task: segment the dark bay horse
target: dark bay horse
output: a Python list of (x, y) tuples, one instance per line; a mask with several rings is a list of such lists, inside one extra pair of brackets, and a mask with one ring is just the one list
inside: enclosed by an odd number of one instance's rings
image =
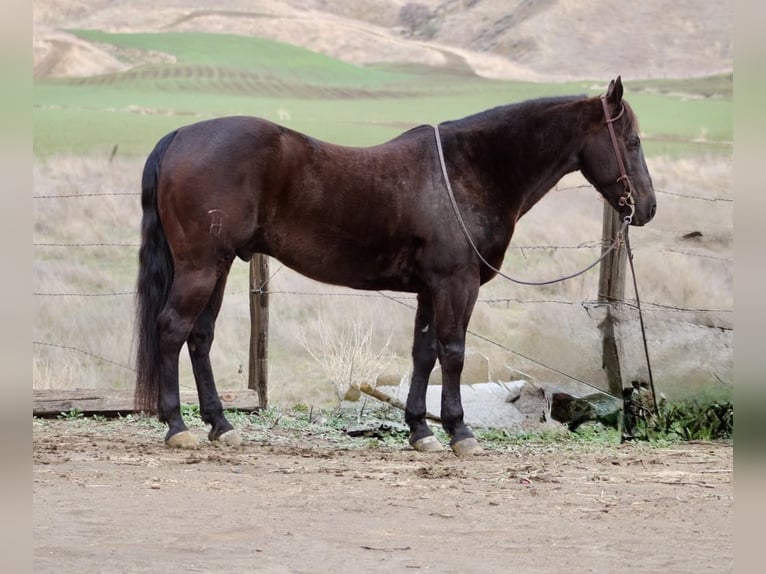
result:
[[(426, 385), (438, 357), (443, 373), (441, 417), (455, 454), (472, 454), (482, 449), (464, 422), (460, 391), (466, 331), (480, 286), (493, 278), (500, 266), (517, 221), (566, 174), (579, 169), (609, 203), (634, 225), (649, 223), (656, 210), (655, 194), (640, 144), (636, 116), (622, 97), (623, 87), (619, 76), (601, 97), (578, 96), (537, 99), (496, 108), (438, 126), (419, 126), (382, 145), (356, 149), (325, 143), (267, 121), (249, 117), (225, 117), (184, 126), (162, 138), (146, 160), (142, 182), (142, 232), (137, 289), (137, 408), (154, 412), (168, 425), (166, 444), (183, 448), (198, 443), (181, 418), (178, 364), (181, 347), (187, 344), (200, 401), (201, 418), (210, 426), (209, 439), (237, 445), (241, 438), (224, 416), (208, 356), (228, 274), (235, 257), (248, 261), (254, 253), (264, 253), (315, 280), (360, 289), (417, 293), (411, 386), (404, 417), (411, 430), (410, 443), (419, 452), (443, 449), (426, 424)], [(452, 185), (449, 192), (441, 162)]]

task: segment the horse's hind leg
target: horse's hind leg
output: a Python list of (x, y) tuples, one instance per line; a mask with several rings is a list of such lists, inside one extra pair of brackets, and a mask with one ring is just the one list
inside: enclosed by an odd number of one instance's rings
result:
[(191, 447), (196, 445), (196, 439), (188, 430), (182, 418), (180, 407), (179, 378), (178, 362), (181, 348), (188, 338), (198, 317), (208, 304), (219, 278), (214, 268), (191, 272), (185, 272), (177, 267), (167, 302), (159, 316), (157, 323), (161, 361), (160, 368), (161, 372), (158, 408), (159, 419), (169, 425), (165, 440), (167, 445), (177, 447)]
[(237, 445), (241, 443), (241, 439), (238, 433), (224, 416), (222, 405), (216, 387), (209, 356), (214, 336), (215, 322), (222, 303), (224, 289), (226, 282), (226, 272), (220, 277), (208, 304), (196, 321), (188, 339), (187, 344), (200, 403), (200, 412), (202, 420), (212, 426), (208, 436), (211, 441), (218, 440), (230, 445)]
[(418, 298), (418, 307), (416, 313), (412, 352), (413, 364), (413, 370), (405, 413), (405, 421), (410, 427), (410, 443), (417, 451), (439, 451), (444, 449), (434, 436), (426, 422), (426, 396), (428, 380), (437, 358), (436, 331), (433, 319), (433, 307), (431, 297), (426, 293), (419, 293)]

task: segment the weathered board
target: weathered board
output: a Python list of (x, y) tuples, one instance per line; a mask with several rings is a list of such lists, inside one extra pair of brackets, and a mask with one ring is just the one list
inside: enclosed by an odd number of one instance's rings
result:
[[(105, 415), (129, 414), (135, 412), (133, 391), (117, 391), (102, 389), (83, 389), (65, 390), (53, 389), (51, 390), (33, 390), (33, 416), (47, 417), (54, 416), (76, 410), (85, 414), (97, 414)], [(260, 408), (258, 394), (255, 390), (228, 390), (219, 393), (224, 409), (229, 409), (247, 411), (255, 411)], [(198, 405), (198, 398), (195, 391), (181, 393), (181, 405)]]

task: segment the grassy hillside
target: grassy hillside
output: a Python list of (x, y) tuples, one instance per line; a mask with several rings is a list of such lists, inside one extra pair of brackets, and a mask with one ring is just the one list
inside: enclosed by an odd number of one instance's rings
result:
[[(590, 82), (543, 84), (487, 80), (458, 70), (420, 66), (360, 67), (297, 47), (263, 39), (221, 34), (187, 33), (113, 34), (92, 30), (72, 31), (84, 40), (106, 44), (120, 57), (135, 51), (160, 52), (171, 56), (173, 63), (146, 64), (121, 72), (89, 77), (39, 80), (34, 86), (34, 151), (39, 157), (61, 152), (85, 153), (117, 147), (122, 154), (144, 155), (161, 135), (179, 125), (214, 116), (237, 114), (257, 115), (281, 122), (320, 138), (349, 145), (367, 145), (386, 140), (409, 126), (455, 118), (497, 105), (539, 96), (573, 93), (599, 93), (606, 87)], [(720, 76), (711, 81), (676, 81), (665, 86), (659, 81), (628, 86), (628, 97), (640, 117), (649, 153), (675, 153), (720, 148), (732, 140), (730, 76)], [(710, 84), (720, 87), (711, 93)]]
[[(604, 80), (619, 72), (625, 79), (701, 77), (733, 70), (732, 13), (730, 3), (668, 0), (621, 1), (617, 0), (483, 0), (479, 1), (435, 0), (354, 0), (260, 0), (256, 3), (245, 0), (180, 0), (115, 2), (100, 0), (35, 0), (33, 39), (36, 75), (73, 75), (77, 72), (93, 73), (101, 65), (112, 71), (114, 62), (58, 33), (62, 29), (79, 28), (125, 32), (207, 32), (266, 38), (303, 47), (343, 61), (361, 65), (404, 62), (471, 69), (486, 77), (531, 81)], [(63, 63), (56, 60), (64, 43), (74, 52)]]

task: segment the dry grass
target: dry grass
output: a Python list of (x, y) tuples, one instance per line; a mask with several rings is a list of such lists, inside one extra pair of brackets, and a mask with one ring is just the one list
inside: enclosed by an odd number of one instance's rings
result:
[(320, 312), (314, 321), (299, 331), (299, 340), (308, 353), (317, 363), (326, 377), (336, 388), (338, 404), (345, 399), (356, 400), (359, 396), (361, 384), (373, 382), (388, 367), (393, 357), (388, 351), (391, 338), (390, 334), (384, 343), (374, 343), (376, 332), (375, 324), (371, 317), (366, 323), (355, 321), (348, 324), (346, 320), (339, 324), (331, 324)]
[[(33, 339), (47, 345), (35, 345), (33, 372), (35, 388), (131, 388), (133, 297), (134, 288), (137, 246), (58, 247), (36, 246), (32, 288), (36, 295)], [(409, 371), (414, 297), (395, 293), (399, 303), (382, 296), (319, 284), (272, 262), (270, 338), (270, 398), (277, 404), (334, 405), (338, 392), (320, 364), (347, 335), (369, 356), (392, 355), (389, 371), (403, 375)], [(566, 384), (568, 379), (518, 355), (517, 352), (594, 384), (603, 385), (597, 311), (587, 312), (579, 303), (595, 299), (598, 275), (596, 271), (555, 287), (525, 287), (497, 279), (484, 286), (469, 329), (503, 346), (469, 336), (468, 347), (489, 357), (492, 378), (506, 380), (521, 376)], [(733, 307), (733, 204), (658, 194), (658, 217), (649, 226), (631, 231), (642, 301), (681, 307), (728, 310)], [(58, 157), (34, 164), (34, 195), (134, 194), (35, 200), (34, 243), (138, 243), (140, 215), (138, 191), (142, 160), (96, 157)], [(577, 269), (597, 257), (598, 249), (518, 249), (523, 246), (576, 246), (600, 240), (602, 203), (596, 191), (580, 188), (580, 177), (569, 176), (520, 221), (503, 269), (526, 280), (548, 278)], [(659, 388), (671, 396), (712, 388), (733, 380), (733, 336), (731, 312), (682, 312), (646, 306), (646, 320), (655, 377)], [(248, 265), (237, 260), (231, 273), (218, 324), (212, 359), (220, 388), (246, 388), (249, 332)], [(655, 159), (649, 162), (658, 189), (674, 193), (731, 200), (731, 164), (728, 158), (712, 157), (695, 160)], [(621, 329), (628, 377), (646, 377), (636, 315), (628, 311)], [(195, 388), (188, 359), (181, 357), (181, 381), (185, 390)], [(681, 238), (692, 230), (703, 234), (693, 241)], [(54, 296), (50, 293), (74, 293), (82, 296)], [(515, 301), (548, 301), (533, 304)]]

